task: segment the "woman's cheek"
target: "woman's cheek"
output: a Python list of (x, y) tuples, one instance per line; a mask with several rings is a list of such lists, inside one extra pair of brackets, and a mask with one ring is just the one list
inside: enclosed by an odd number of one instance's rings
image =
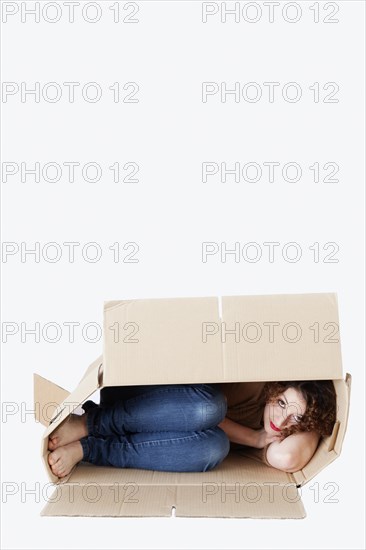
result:
[(270, 417), (269, 419), (270, 413), (270, 405), (267, 404), (265, 407), (264, 412), (263, 419), (264, 417), (264, 428), (268, 434), (269, 433), (271, 432), (269, 423), (270, 421)]

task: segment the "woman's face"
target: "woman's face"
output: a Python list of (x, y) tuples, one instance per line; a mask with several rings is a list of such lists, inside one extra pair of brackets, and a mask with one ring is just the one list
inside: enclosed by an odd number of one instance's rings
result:
[(290, 387), (276, 397), (273, 402), (268, 402), (265, 407), (263, 419), (264, 421), (264, 428), (269, 435), (274, 435), (279, 434), (280, 430), (291, 425), (299, 423), (306, 410), (306, 401), (302, 395), (297, 389)]

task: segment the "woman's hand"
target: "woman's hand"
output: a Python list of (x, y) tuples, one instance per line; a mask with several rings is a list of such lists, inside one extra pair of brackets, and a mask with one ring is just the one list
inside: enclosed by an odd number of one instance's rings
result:
[(254, 447), (260, 449), (264, 448), (267, 445), (275, 441), (279, 441), (278, 442), (282, 441), (283, 437), (280, 435), (269, 435), (263, 427), (262, 429), (258, 430), (255, 431), (255, 443)]
[(264, 428), (259, 430), (255, 430), (239, 424), (226, 417), (218, 425), (227, 435), (231, 442), (256, 448), (261, 449), (267, 445), (275, 441), (280, 442), (285, 438), (280, 434), (268, 435)]

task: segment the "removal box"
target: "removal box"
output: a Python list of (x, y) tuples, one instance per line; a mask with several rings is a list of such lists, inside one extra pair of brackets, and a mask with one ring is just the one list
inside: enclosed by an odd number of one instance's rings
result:
[[(41, 514), (49, 516), (171, 516), (175, 510), (175, 516), (262, 518), (302, 518), (306, 515), (299, 493), (300, 488), (340, 455), (348, 418), (351, 378), (349, 374), (343, 377), (341, 356), (337, 296), (333, 293), (312, 294), (175, 298), (116, 301), (104, 302), (103, 354), (90, 365), (76, 389), (70, 393), (35, 373), (34, 380), (36, 419), (47, 427), (42, 440), (42, 458), (50, 481), (56, 485)], [(54, 476), (48, 464), (48, 437), (67, 417), (97, 390), (108, 386), (298, 380), (314, 380), (333, 379), (337, 397), (337, 420), (331, 435), (321, 439), (313, 458), (303, 469), (294, 473), (285, 473), (246, 456), (244, 451), (231, 451), (221, 464), (209, 472), (179, 473), (96, 466), (82, 462), (76, 465), (69, 475), (61, 479)]]

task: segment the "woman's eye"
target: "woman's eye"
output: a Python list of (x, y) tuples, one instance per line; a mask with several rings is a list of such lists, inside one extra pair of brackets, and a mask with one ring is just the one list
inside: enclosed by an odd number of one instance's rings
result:
[(281, 398), (280, 400), (279, 398), (278, 403), (281, 408), (284, 408), (286, 404), (285, 403)]
[(301, 421), (302, 417), (296, 415), (295, 414), (293, 418), (296, 423), (299, 423)]

